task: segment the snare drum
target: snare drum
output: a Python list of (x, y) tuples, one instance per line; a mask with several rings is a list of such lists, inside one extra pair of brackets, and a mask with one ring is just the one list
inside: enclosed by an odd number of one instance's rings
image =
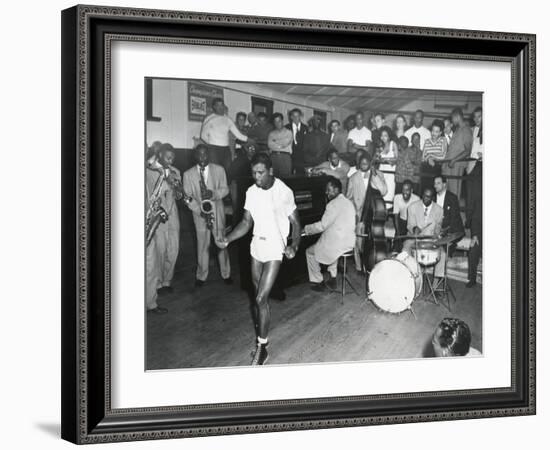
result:
[(416, 259), (421, 265), (425, 266), (429, 266), (434, 265), (438, 263), (440, 259), (440, 247), (437, 245), (435, 240), (419, 240), (413, 248), (412, 252)]
[(419, 265), (416, 260), (405, 252), (402, 252), (394, 258), (385, 259), (376, 264), (370, 274), (368, 284), (369, 293), (368, 298), (379, 308), (384, 311), (391, 313), (400, 313), (410, 308), (412, 303), (420, 293), (422, 288), (422, 276)]

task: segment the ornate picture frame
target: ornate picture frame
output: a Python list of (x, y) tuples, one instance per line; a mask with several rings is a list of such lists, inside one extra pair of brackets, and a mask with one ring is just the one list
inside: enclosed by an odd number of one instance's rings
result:
[[(258, 17), (78, 5), (62, 12), (62, 437), (77, 444), (338, 427), (535, 414), (535, 41), (535, 35), (508, 33)], [(111, 405), (111, 303), (110, 218), (111, 148), (110, 144), (111, 44), (116, 41), (154, 42), (160, 44), (188, 44), (377, 55), (403, 56), (507, 62), (511, 65), (512, 81), (512, 193), (512, 312), (512, 357), (511, 386), (504, 388), (300, 399), (125, 409), (113, 409)]]

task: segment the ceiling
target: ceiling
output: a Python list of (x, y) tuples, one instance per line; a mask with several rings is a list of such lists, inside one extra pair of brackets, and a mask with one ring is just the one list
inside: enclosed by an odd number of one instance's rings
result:
[(359, 110), (389, 114), (397, 112), (410, 113), (402, 108), (413, 102), (419, 100), (431, 103), (436, 113), (439, 108), (449, 110), (457, 106), (468, 109), (468, 104), (472, 102), (479, 104), (481, 100), (481, 93), (467, 92), (406, 89), (380, 88), (352, 87), (308, 85), (264, 83), (256, 83), (259, 87), (269, 89), (284, 94), (292, 95), (304, 99), (317, 101), (336, 108), (342, 108), (354, 111)]

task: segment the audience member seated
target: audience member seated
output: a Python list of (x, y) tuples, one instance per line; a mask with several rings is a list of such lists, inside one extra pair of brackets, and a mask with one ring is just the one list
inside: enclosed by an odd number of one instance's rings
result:
[(348, 174), (350, 167), (348, 163), (340, 159), (339, 153), (334, 147), (328, 151), (328, 156), (326, 161), (320, 164), (313, 169), (313, 173), (325, 174), (325, 175), (334, 177), (339, 180), (342, 184), (342, 192), (347, 192)]

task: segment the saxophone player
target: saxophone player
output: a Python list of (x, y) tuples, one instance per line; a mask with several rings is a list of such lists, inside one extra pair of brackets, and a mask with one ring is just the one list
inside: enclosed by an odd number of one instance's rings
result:
[[(194, 154), (197, 164), (183, 173), (183, 183), (185, 195), (189, 198), (187, 205), (193, 213), (193, 219), (196, 231), (197, 247), (197, 265), (195, 287), (202, 287), (207, 279), (209, 270), (209, 250), (212, 234), (216, 240), (225, 234), (225, 215), (223, 199), (229, 192), (225, 170), (222, 166), (210, 162), (209, 147), (204, 144), (200, 144), (194, 149)], [(218, 259), (222, 278), (226, 284), (232, 284), (229, 255), (226, 248), (218, 252)]]
[(152, 207), (151, 203), (156, 201), (159, 218), (150, 232), (147, 241), (146, 257), (147, 287), (147, 310), (157, 313), (163, 313), (167, 311), (165, 308), (159, 307), (156, 301), (158, 295), (172, 292), (171, 282), (173, 277), (175, 264), (179, 251), (179, 240), (180, 226), (178, 210), (176, 201), (183, 197), (183, 192), (180, 172), (173, 165), (175, 158), (175, 153), (172, 145), (165, 143), (160, 146), (157, 155), (150, 158), (147, 163), (146, 170), (146, 184), (147, 198), (149, 203), (148, 208)]

